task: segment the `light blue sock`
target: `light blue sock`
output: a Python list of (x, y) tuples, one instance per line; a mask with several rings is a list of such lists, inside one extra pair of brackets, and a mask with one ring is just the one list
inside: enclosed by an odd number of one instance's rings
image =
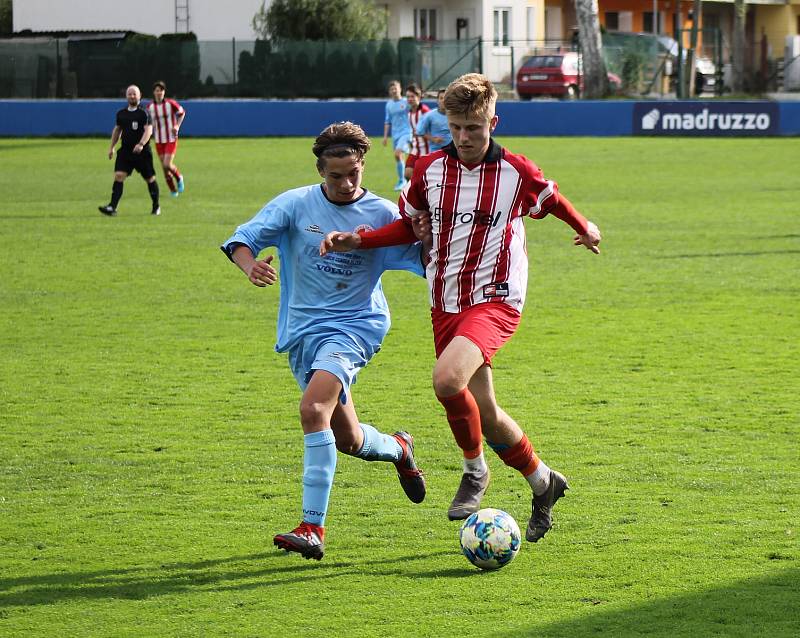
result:
[(359, 423), (364, 437), (362, 448), (356, 454), (356, 456), (368, 461), (384, 461), (395, 462), (399, 461), (402, 456), (403, 450), (397, 439), (392, 436), (382, 433), (372, 426), (364, 423)]
[(303, 521), (324, 527), (325, 518), (335, 470), (337, 458), (334, 435), (331, 429), (304, 435), (304, 453), (303, 494), (302, 499)]
[(404, 178), (404, 162), (401, 160), (397, 160), (396, 168), (398, 175), (398, 182), (400, 183), (405, 181)]

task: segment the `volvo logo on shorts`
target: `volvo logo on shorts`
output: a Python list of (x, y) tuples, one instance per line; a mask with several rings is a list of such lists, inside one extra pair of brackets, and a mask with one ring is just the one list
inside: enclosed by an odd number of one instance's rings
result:
[(769, 102), (645, 102), (635, 104), (633, 112), (633, 132), (637, 135), (684, 136), (762, 136), (779, 134), (779, 110), (777, 104)]

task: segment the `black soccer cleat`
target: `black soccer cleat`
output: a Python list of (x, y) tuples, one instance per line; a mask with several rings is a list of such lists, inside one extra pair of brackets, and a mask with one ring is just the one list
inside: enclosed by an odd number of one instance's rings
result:
[(469, 517), (473, 513), (479, 511), (481, 501), (489, 485), (490, 475), (488, 467), (483, 475), (477, 475), (465, 472), (462, 476), (460, 484), (455, 496), (452, 501), (447, 513), (449, 520), (463, 520)]
[(399, 431), (392, 435), (398, 442), (403, 450), (403, 454), (400, 460), (395, 463), (400, 483), (407, 497), (414, 503), (421, 503), (424, 499), (426, 495), (426, 485), (422, 470), (417, 467), (413, 452), (413, 437), (405, 431)]
[(117, 210), (109, 204), (104, 206), (99, 206), (98, 209), (102, 214), (109, 216), (117, 216)]
[(324, 528), (320, 526), (303, 521), (299, 526), (290, 532), (276, 535), (273, 540), (274, 545), (288, 552), (297, 552), (307, 559), (322, 560), (324, 553)]
[(547, 489), (542, 495), (536, 496), (532, 499), (532, 514), (526, 530), (526, 541), (536, 542), (545, 536), (552, 526), (552, 509), (558, 499), (564, 496), (565, 491), (569, 488), (566, 478), (560, 473), (551, 469), (549, 485)]
[(161, 210), (159, 206), (154, 206), (151, 211), (151, 215), (155, 216), (159, 216), (161, 214)]

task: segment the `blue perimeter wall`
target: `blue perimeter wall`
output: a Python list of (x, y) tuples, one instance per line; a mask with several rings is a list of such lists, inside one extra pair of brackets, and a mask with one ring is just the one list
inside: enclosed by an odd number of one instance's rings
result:
[[(184, 100), (183, 104), (187, 111), (187, 120), (181, 132), (184, 136), (211, 137), (244, 136), (315, 136), (332, 121), (350, 120), (360, 124), (370, 136), (381, 136), (383, 131), (384, 100), (336, 101), (212, 100)], [(698, 102), (592, 101), (561, 102), (549, 101), (514, 102), (498, 102), (497, 111), (501, 119), (496, 134), (508, 136), (627, 136), (635, 134), (634, 113), (635, 106), (650, 108), (679, 108), (682, 104), (695, 110), (704, 106), (712, 108), (721, 106), (751, 108), (768, 107), (777, 108), (779, 122), (772, 135), (800, 136), (800, 101), (772, 102)], [(0, 100), (0, 137), (111, 135), (116, 111), (125, 106), (124, 100)], [(733, 131), (719, 134), (735, 135)]]

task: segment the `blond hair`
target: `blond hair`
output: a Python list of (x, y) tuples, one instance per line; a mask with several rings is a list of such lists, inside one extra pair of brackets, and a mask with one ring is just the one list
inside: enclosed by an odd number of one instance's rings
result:
[(465, 116), (484, 118), (488, 121), (494, 116), (496, 103), (498, 94), (492, 83), (486, 76), (476, 73), (470, 73), (461, 76), (450, 83), (445, 92), (444, 103), (446, 112)]
[(325, 159), (329, 157), (344, 157), (352, 154), (361, 161), (370, 148), (370, 141), (363, 129), (358, 125), (348, 121), (333, 123), (325, 128), (317, 137), (312, 148), (312, 152), (318, 158), (316, 163), (318, 170), (323, 170), (325, 163)]

